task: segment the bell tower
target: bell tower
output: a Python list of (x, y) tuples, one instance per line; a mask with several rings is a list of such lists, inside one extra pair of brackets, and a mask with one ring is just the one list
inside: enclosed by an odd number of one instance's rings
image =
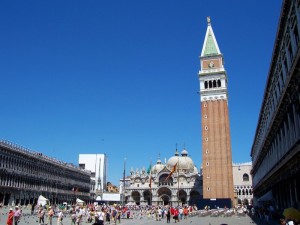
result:
[(232, 159), (230, 135), (230, 129), (228, 105), (227, 76), (224, 66), (223, 54), (221, 53), (212, 28), (210, 17), (207, 17), (207, 28), (200, 59), (201, 70), (199, 72), (198, 76), (200, 83), (200, 90), (201, 108), (202, 116), (201, 120), (202, 130), (202, 148), (203, 194), (203, 199), (208, 199), (221, 200), (221, 202), (228, 201), (227, 206), (233, 202), (234, 198), (233, 176), (232, 165)]

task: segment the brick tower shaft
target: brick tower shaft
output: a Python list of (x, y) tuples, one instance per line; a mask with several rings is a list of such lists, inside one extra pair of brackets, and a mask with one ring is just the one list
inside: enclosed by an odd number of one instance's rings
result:
[(230, 135), (230, 127), (228, 105), (227, 80), (227, 75), (223, 63), (223, 56), (220, 51), (210, 23), (210, 18), (208, 18), (208, 24), (202, 52), (200, 58), (201, 70), (199, 71), (200, 91), (201, 100), (202, 124), (202, 161), (203, 183), (203, 199), (230, 199), (232, 203), (234, 199), (233, 177), (232, 166), (232, 159)]

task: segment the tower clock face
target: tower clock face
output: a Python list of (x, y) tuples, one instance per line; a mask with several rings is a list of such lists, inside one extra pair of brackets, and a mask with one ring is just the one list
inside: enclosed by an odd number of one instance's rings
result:
[(214, 66), (214, 65), (213, 61), (210, 61), (208, 65), (209, 68), (213, 68)]

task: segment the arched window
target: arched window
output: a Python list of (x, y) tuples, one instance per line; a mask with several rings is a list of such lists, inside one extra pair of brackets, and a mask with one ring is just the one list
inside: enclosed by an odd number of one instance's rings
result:
[(245, 173), (244, 175), (243, 173), (243, 181), (249, 181), (249, 175)]
[(204, 85), (205, 89), (209, 88), (208, 87), (208, 82), (206, 81), (205, 80)]
[(213, 88), (217, 87), (216, 86), (216, 80), (213, 80)]
[(212, 88), (212, 81), (209, 81), (209, 88)]
[(217, 86), (220, 87), (221, 87), (221, 81), (219, 79), (217, 82)]

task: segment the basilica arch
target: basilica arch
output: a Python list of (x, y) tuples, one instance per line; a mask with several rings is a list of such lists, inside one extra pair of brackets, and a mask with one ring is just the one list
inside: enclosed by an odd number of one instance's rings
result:
[(171, 200), (172, 197), (172, 193), (170, 189), (166, 187), (162, 187), (158, 189), (157, 193), (159, 202), (164, 205), (168, 205)]
[(133, 191), (131, 195), (132, 197), (132, 198), (136, 204), (136, 205), (140, 205), (141, 196), (139, 192), (137, 191)]
[(151, 204), (152, 200), (152, 195), (150, 191), (151, 190), (145, 190), (143, 193), (144, 201), (146, 201), (148, 205), (151, 205), (152, 203)]
[(186, 204), (187, 200), (187, 195), (186, 191), (182, 190), (179, 190), (178, 194), (178, 198), (179, 200), (182, 204)]
[(173, 186), (173, 179), (171, 175), (167, 180), (168, 174), (163, 174), (159, 176), (159, 185), (157, 186), (165, 185), (169, 186)]
[(197, 205), (198, 201), (199, 203), (202, 198), (203, 200), (203, 198), (202, 194), (201, 196), (198, 190), (193, 190), (190, 192), (190, 196), (189, 205), (193, 205), (195, 204)]

